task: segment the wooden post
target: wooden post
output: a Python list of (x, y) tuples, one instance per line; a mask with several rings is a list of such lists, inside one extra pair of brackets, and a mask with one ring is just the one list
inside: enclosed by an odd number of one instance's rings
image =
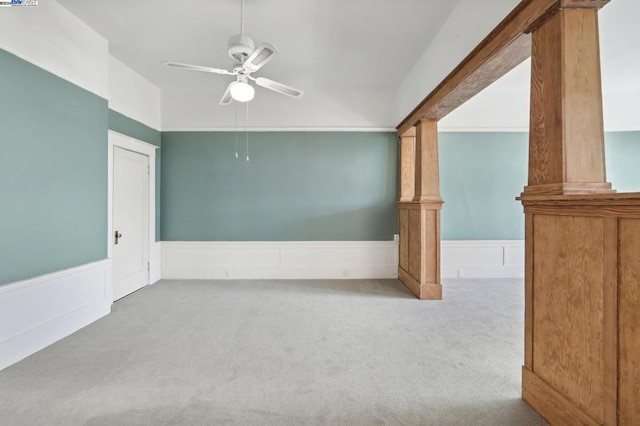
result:
[(411, 201), (401, 195), (401, 199), (399, 203), (400, 253), (399, 278), (419, 299), (438, 300), (442, 298), (442, 288), (440, 280), (440, 212), (442, 204), (439, 188), (437, 121), (422, 120), (415, 126), (415, 176), (414, 195)]
[(580, 424), (593, 425), (640, 424), (640, 390), (637, 385), (640, 369), (638, 363), (629, 361), (630, 357), (637, 359), (640, 337), (640, 293), (637, 280), (640, 269), (637, 253), (640, 224), (640, 194), (616, 194), (606, 181), (597, 11), (606, 1), (583, 0), (560, 0), (555, 8), (532, 27), (532, 61), (529, 181), (521, 197), (525, 210), (525, 360), (522, 390), (523, 398), (551, 424)]
[(606, 181), (598, 23), (598, 9), (602, 2), (564, 0), (559, 8), (550, 16), (546, 17), (532, 33), (532, 63), (529, 168), (529, 182), (523, 195), (599, 193), (615, 192)]
[(399, 155), (400, 153), (400, 193), (399, 202), (404, 202), (413, 201), (415, 190), (415, 130), (412, 135), (406, 135), (400, 136)]
[(414, 201), (419, 202), (423, 202), (436, 201), (441, 202), (439, 182), (438, 140), (437, 121), (421, 120), (416, 127), (415, 180), (415, 192)]

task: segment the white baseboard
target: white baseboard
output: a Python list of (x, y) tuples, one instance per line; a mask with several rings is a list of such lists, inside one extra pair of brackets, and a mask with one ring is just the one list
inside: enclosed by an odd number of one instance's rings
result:
[(153, 284), (160, 280), (162, 275), (162, 242), (155, 242), (150, 248), (150, 266), (149, 284)]
[(524, 278), (524, 240), (495, 241), (481, 240), (479, 241), (442, 241), (441, 250), (441, 278), (463, 277), (468, 278)]
[(162, 242), (162, 279), (331, 279), (354, 278), (398, 278), (398, 243), (391, 241), (371, 241), (355, 242), (341, 241), (312, 242)]
[(6, 285), (0, 287), (0, 370), (5, 368), (67, 336), (110, 313), (112, 301), (111, 276), (111, 260), (108, 259)]

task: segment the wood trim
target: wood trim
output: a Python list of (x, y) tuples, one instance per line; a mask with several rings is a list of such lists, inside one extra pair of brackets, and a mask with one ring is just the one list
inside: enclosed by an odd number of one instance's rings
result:
[(640, 218), (640, 211), (638, 206), (617, 207), (595, 206), (583, 205), (573, 206), (569, 205), (565, 206), (558, 206), (526, 205), (524, 210), (526, 214), (550, 215), (565, 216), (596, 217), (614, 217), (630, 219), (636, 219)]
[(416, 279), (412, 277), (410, 273), (401, 267), (398, 270), (399, 279), (419, 300), (442, 300), (442, 284), (420, 284)]
[(612, 184), (607, 182), (597, 183), (587, 182), (589, 183), (562, 183), (544, 184), (528, 185), (522, 194), (523, 197), (534, 196), (539, 196), (568, 195), (591, 194), (609, 194), (616, 193), (616, 191), (612, 189)]
[(534, 288), (533, 284), (534, 280), (534, 225), (533, 215), (529, 214), (525, 216), (525, 340), (524, 344), (525, 350), (525, 367), (531, 370), (534, 370), (533, 361), (533, 324), (534, 314), (533, 310), (534, 292)]
[(618, 231), (618, 218), (607, 218), (604, 222), (604, 263), (603, 268), (604, 272), (603, 305), (603, 338), (604, 372), (603, 394), (604, 398), (604, 424), (609, 425), (617, 425), (618, 391), (618, 308), (618, 258), (619, 254)]
[(398, 271), (399, 280), (417, 297), (420, 298), (420, 283), (407, 271), (403, 268), (399, 266)]
[(598, 9), (608, 4), (611, 0), (561, 0), (560, 5), (561, 8), (569, 9), (570, 8), (594, 8)]
[(444, 202), (441, 198), (437, 198), (430, 199), (426, 201), (417, 202), (413, 201), (407, 202), (397, 202), (399, 208), (406, 209), (416, 210), (427, 209), (441, 209)]
[(640, 193), (599, 193), (595, 194), (564, 194), (540, 196), (532, 195), (523, 195), (516, 198), (524, 203), (537, 202), (542, 202), (546, 201), (553, 202), (558, 201), (577, 202), (584, 201), (596, 203), (596, 202), (608, 204), (612, 202), (619, 204), (624, 204), (640, 206)]
[(398, 136), (401, 137), (415, 137), (416, 135), (416, 130), (415, 126), (412, 126), (403, 133), (401, 135), (399, 132)]
[(542, 197), (538, 196), (531, 196), (519, 197), (523, 204), (525, 213), (530, 214), (540, 214), (603, 217), (632, 218), (640, 218), (640, 193), (624, 193), (622, 194), (601, 194), (553, 196)]
[(421, 285), (420, 290), (420, 294), (419, 296), (420, 300), (442, 300), (442, 284), (428, 284), (430, 283)]
[(567, 197), (552, 199), (536, 198), (525, 197), (521, 198), (524, 206), (524, 210), (526, 214), (537, 214), (560, 215), (594, 217), (640, 218), (640, 194), (615, 194), (604, 197), (595, 195), (572, 198)]
[(397, 127), (399, 135), (403, 135), (422, 119), (439, 120), (500, 78), (529, 57), (531, 52), (526, 50), (531, 42), (529, 35), (535, 24), (540, 22), (540, 18), (552, 13), (558, 8), (600, 8), (607, 4), (608, 0), (524, 0), (421, 102), (411, 112)]
[(579, 424), (583, 425), (596, 426), (600, 424), (583, 412), (556, 390), (528, 369), (523, 366), (522, 373), (522, 398), (539, 414), (550, 424), (567, 425)]

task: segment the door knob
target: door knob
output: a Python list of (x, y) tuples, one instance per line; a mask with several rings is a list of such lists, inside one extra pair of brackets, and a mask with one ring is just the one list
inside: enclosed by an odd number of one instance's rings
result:
[(116, 230), (114, 234), (114, 245), (117, 245), (119, 243), (119, 239), (122, 238), (122, 234), (118, 231)]

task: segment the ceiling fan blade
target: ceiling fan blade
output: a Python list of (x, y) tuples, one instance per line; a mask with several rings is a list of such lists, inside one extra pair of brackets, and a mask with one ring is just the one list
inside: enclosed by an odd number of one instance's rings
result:
[(234, 82), (233, 82), (228, 85), (228, 86), (219, 103), (221, 105), (227, 105), (231, 103), (232, 102), (232, 98), (231, 94), (230, 89)]
[(278, 52), (276, 48), (270, 44), (266, 43), (263, 43), (258, 46), (250, 56), (245, 60), (243, 64), (244, 68), (251, 72), (257, 71), (269, 62)]
[(260, 86), (268, 89), (291, 97), (298, 98), (302, 97), (304, 93), (303, 91), (294, 88), (278, 82), (263, 77), (259, 77), (255, 79), (255, 83)]
[(168, 61), (164, 61), (166, 62), (162, 62), (165, 66), (171, 67), (194, 71), (213, 73), (225, 75), (234, 75), (235, 73), (223, 69), (201, 66), (174, 62)]

